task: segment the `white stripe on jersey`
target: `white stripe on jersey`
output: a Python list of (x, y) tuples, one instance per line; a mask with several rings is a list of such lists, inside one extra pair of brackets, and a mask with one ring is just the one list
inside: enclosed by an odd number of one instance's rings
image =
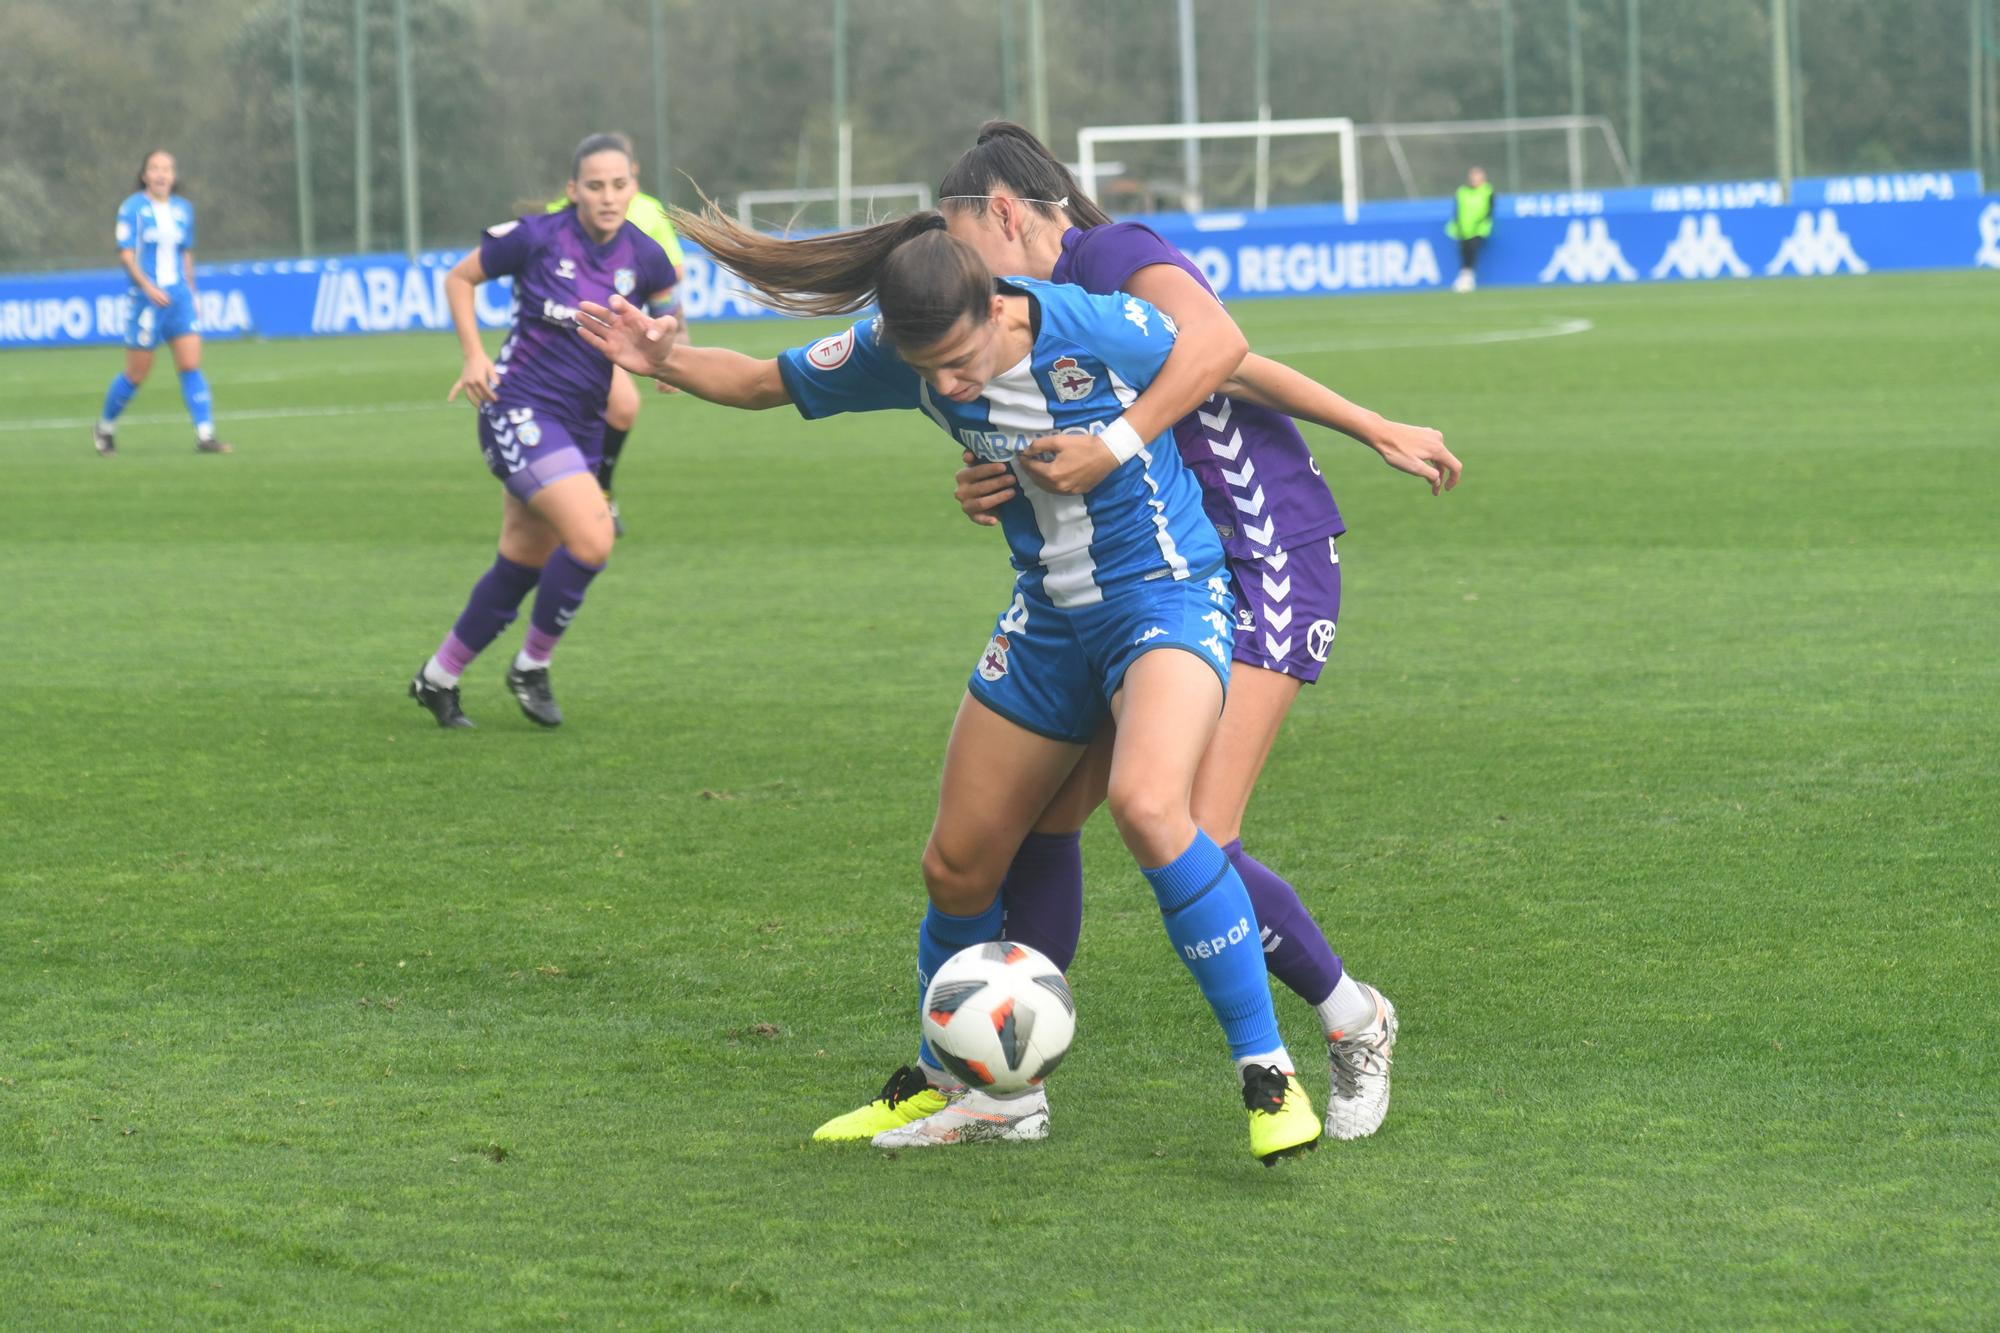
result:
[[(1010, 464), (1022, 494), (1031, 505), (1043, 543), (1038, 558), (1044, 572), (1042, 592), (1058, 608), (1091, 605), (1103, 601), (1091, 548), (1096, 535), (1084, 496), (1054, 494), (1041, 487), (1017, 459)], [(1025, 358), (987, 384), (984, 391), (991, 428), (1032, 438), (1053, 432), (1055, 423), (1042, 390), (1032, 374), (1032, 356)]]
[(182, 238), (179, 222), (171, 201), (164, 203), (150, 199), (146, 202), (153, 215), (156, 237), (154, 282), (164, 289), (183, 281), (178, 269), (179, 244)]
[[(1179, 552), (1172, 536), (1164, 502), (1160, 498), (1160, 487), (1152, 472), (1153, 454), (1143, 446), (1138, 454), (1145, 469), (1144, 475), (1150, 494), (1148, 502), (1156, 532), (1156, 543), (1175, 580), (1187, 579), (1190, 573), (1186, 560)], [(1108, 366), (1106, 373), (1121, 410), (1128, 409), (1140, 394)], [(1172, 437), (1168, 435), (1168, 445), (1173, 448)]]

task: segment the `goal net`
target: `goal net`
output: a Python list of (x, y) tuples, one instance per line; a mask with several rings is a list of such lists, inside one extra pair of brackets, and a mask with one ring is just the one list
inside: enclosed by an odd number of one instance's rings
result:
[(1500, 192), (1579, 191), (1633, 184), (1633, 174), (1611, 121), (1605, 116), (1556, 116), (1476, 120), (1363, 124), (1356, 128), (1361, 168), (1373, 198), (1428, 198), (1449, 195), (1472, 165), (1481, 165)]
[[(1361, 198), (1355, 127), (1349, 118), (1298, 119), (1086, 127), (1078, 131), (1078, 177), (1084, 187), (1112, 213), (1266, 208), (1287, 203), (1340, 203), (1348, 220), (1355, 219)], [(1115, 167), (1106, 161), (1115, 152)]]
[(743, 191), (737, 197), (736, 219), (744, 226), (769, 233), (816, 232), (866, 224), (933, 207), (933, 194), (930, 185), (918, 182), (856, 184), (844, 193), (835, 187)]

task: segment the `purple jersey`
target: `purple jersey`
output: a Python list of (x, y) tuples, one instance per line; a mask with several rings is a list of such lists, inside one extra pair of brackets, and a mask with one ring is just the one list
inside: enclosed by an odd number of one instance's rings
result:
[[(1314, 458), (1293, 421), (1283, 414), (1218, 394), (1173, 428), (1178, 450), (1201, 484), (1204, 508), (1233, 559), (1254, 558), (1344, 532), (1342, 519)], [(1181, 268), (1213, 295), (1203, 272), (1175, 246), (1141, 223), (1120, 223), (1067, 231), (1051, 280), (1076, 284), (1093, 293), (1114, 294), (1138, 270), (1162, 262)]]
[(580, 425), (594, 425), (606, 405), (612, 366), (576, 334), (576, 306), (583, 299), (605, 304), (614, 291), (638, 304), (674, 285), (678, 275), (659, 244), (628, 222), (602, 246), (589, 239), (572, 208), (553, 214), (532, 214), (488, 228), (480, 240), (480, 262), (488, 278), (514, 277), (515, 322), (496, 360), (499, 402), (534, 407)]

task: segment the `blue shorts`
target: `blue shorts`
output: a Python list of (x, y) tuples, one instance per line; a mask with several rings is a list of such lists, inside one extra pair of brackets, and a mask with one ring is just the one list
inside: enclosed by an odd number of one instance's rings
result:
[(180, 337), (198, 332), (193, 292), (184, 282), (162, 289), (170, 299), (168, 306), (156, 306), (138, 288), (131, 289), (128, 296), (128, 314), (125, 332), (125, 347), (137, 350), (150, 350)]
[(1226, 691), (1233, 643), (1232, 596), (1227, 576), (1219, 572), (1202, 579), (1155, 581), (1091, 606), (1060, 608), (1017, 587), (1012, 603), (998, 618), (993, 636), (977, 662), (967, 688), (982, 704), (1027, 730), (1061, 741), (1084, 745), (1097, 733), (1130, 665), (1145, 653), (1166, 647), (1189, 651), (1215, 671)]
[(534, 407), (499, 403), (485, 403), (479, 409), (478, 437), (488, 469), (523, 503), (552, 482), (578, 472), (594, 472), (601, 457), (603, 436), (601, 418), (595, 430), (583, 429)]

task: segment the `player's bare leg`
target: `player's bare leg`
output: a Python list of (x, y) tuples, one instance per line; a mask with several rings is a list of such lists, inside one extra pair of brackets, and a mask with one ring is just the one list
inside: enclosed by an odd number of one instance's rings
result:
[[(946, 750), (937, 815), (922, 858), (922, 872), (931, 906), (920, 935), (920, 989), (935, 965), (960, 948), (999, 936), (998, 890), (1014, 851), (1073, 767), (1083, 747), (1040, 736), (1000, 716), (968, 693), (961, 703)], [(976, 1124), (944, 1120), (918, 1131), (915, 1122), (944, 1114), (967, 1093), (921, 1048), (917, 1064), (897, 1070), (876, 1100), (821, 1126), (813, 1137), (824, 1142), (867, 1137), (883, 1147), (925, 1146), (1000, 1138), (1041, 1138), (1047, 1134), (1047, 1102), (1042, 1092), (1009, 1111), (985, 1107), (981, 1096)], [(886, 1142), (878, 1136), (910, 1127), (915, 1138), (899, 1133)]]

